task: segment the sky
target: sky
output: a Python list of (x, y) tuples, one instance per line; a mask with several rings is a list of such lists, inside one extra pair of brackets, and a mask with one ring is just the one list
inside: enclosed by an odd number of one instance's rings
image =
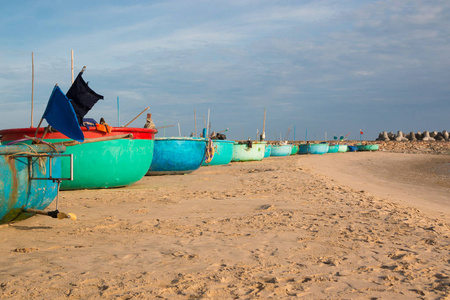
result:
[[(148, 106), (156, 126), (174, 126), (159, 130), (158, 137), (169, 136), (188, 135), (196, 129), (199, 134), (210, 112), (211, 130), (218, 132), (228, 129), (225, 133), (229, 139), (254, 139), (263, 130), (263, 116), (266, 108), (266, 140), (322, 140), (349, 134), (348, 139), (359, 139), (362, 129), (363, 139), (375, 140), (380, 132), (450, 130), (450, 0), (322, 0), (314, 1), (292, 0), (244, 0), (210, 1), (206, 0), (128, 1), (111, 0), (79, 1), (18, 0), (0, 2), (0, 129), (37, 126), (55, 83), (66, 93), (71, 84), (71, 53), (73, 49), (75, 76), (86, 65), (83, 77), (94, 91), (104, 96), (86, 116), (98, 120), (102, 117), (112, 126), (126, 125)], [(146, 112), (128, 126), (144, 127)], [(34, 107), (31, 111), (32, 79), (32, 52), (34, 63)]]

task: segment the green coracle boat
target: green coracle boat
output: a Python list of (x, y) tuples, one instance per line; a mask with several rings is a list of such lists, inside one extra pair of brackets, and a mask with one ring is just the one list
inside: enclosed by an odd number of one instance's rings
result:
[(357, 145), (358, 151), (378, 151), (379, 149), (379, 145), (377, 144), (372, 144), (370, 145)]
[[(158, 130), (153, 129), (137, 128), (113, 127), (110, 133), (103, 132), (98, 130), (94, 127), (81, 127), (81, 128), (86, 139), (84, 143), (73, 145), (75, 146), (67, 146), (65, 154), (73, 154), (73, 181), (62, 181), (60, 190), (88, 189), (109, 188), (127, 186), (138, 181), (143, 178), (150, 166), (153, 157), (154, 135)], [(25, 135), (30, 136), (34, 136), (36, 128), (21, 128), (17, 129), (12, 129), (0, 130), (3, 144), (16, 140), (23, 139)], [(58, 132), (50, 132), (45, 135), (44, 141), (52, 143), (65, 142), (72, 141), (62, 134)], [(70, 165), (67, 160), (62, 159), (62, 176), (69, 177), (70, 171)], [(88, 143), (89, 139), (95, 139), (104, 137), (104, 141)], [(39, 128), (37, 138), (42, 137), (45, 128)], [(131, 134), (132, 138), (123, 138), (113, 139), (116, 137), (121, 137)]]
[(232, 162), (255, 161), (260, 161), (264, 158), (265, 150), (265, 146), (267, 142), (260, 142), (245, 141), (241, 142), (234, 142)]
[(294, 145), (293, 143), (292, 148), (291, 155), (294, 155), (298, 153), (299, 149), (299, 145)]
[(341, 145), (329, 145), (328, 152), (326, 153), (337, 153), (339, 150), (339, 146)]
[(343, 153), (348, 151), (348, 145), (339, 145), (338, 153)]

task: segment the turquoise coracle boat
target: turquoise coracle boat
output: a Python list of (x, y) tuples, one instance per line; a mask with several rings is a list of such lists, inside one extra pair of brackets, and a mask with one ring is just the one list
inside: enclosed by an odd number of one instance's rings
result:
[(294, 155), (298, 153), (299, 149), (299, 145), (294, 145), (293, 143), (292, 148), (291, 155)]
[(266, 144), (264, 156), (264, 158), (268, 158), (267, 157), (271, 156), (272, 145), (268, 144)]
[(246, 141), (242, 142), (234, 142), (232, 161), (234, 162), (253, 161), (259, 161), (264, 158), (265, 150), (265, 146), (267, 142), (257, 142)]
[(341, 145), (329, 145), (329, 148), (327, 153), (337, 153), (339, 150), (339, 146)]
[(0, 145), (0, 224), (21, 220), (33, 216), (34, 213), (24, 211), (29, 209), (42, 210), (49, 206), (56, 197), (58, 192), (58, 185), (56, 181), (44, 179), (53, 178), (57, 179), (61, 177), (61, 158), (57, 154), (65, 151), (65, 146), (57, 146), (53, 148), (46, 145)]
[(321, 155), (327, 153), (329, 148), (328, 144), (303, 144), (299, 145), (299, 154), (317, 154)]
[(358, 151), (378, 151), (379, 149), (379, 145), (377, 144), (373, 144), (371, 145), (357, 145)]
[(272, 145), (272, 149), (271, 156), (287, 156), (291, 155), (292, 149), (292, 145)]
[(202, 138), (178, 137), (169, 137), (165, 138), (155, 138), (154, 142), (153, 159), (150, 167), (146, 175), (180, 175), (190, 173), (198, 169), (204, 160), (206, 151), (207, 139)]
[[(73, 154), (73, 181), (62, 181), (60, 190), (89, 189), (108, 188), (126, 186), (133, 184), (143, 178), (150, 166), (153, 156), (154, 134), (158, 131), (154, 129), (139, 128), (111, 127), (111, 133), (104, 132), (99, 130), (94, 127), (81, 127), (86, 142), (67, 147), (65, 154)], [(0, 130), (3, 144), (16, 140), (22, 139), (25, 135), (30, 136), (34, 136), (36, 128), (21, 128), (17, 129), (12, 129)], [(45, 141), (50, 143), (67, 142), (73, 141), (59, 132), (50, 132), (45, 135)], [(69, 173), (70, 165), (63, 159), (62, 166), (62, 176), (67, 177)], [(45, 128), (39, 128), (37, 137), (42, 137)], [(97, 139), (104, 139), (100, 141), (89, 143), (89, 140), (96, 140)], [(132, 138), (120, 138), (124, 136), (129, 136)]]
[(232, 158), (234, 145), (234, 141), (226, 140), (212, 140), (214, 149), (214, 154), (213, 158), (211, 162), (207, 163), (203, 160), (202, 166), (217, 165), (225, 165), (230, 163)]

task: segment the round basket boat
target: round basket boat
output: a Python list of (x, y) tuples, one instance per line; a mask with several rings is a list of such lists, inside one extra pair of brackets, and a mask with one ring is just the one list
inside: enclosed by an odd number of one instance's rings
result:
[(339, 146), (341, 145), (329, 145), (329, 148), (327, 153), (337, 153), (339, 150)]
[(273, 145), (267, 144), (266, 143), (265, 149), (264, 158), (266, 158), (271, 156), (272, 146)]
[(321, 155), (327, 153), (329, 148), (328, 144), (301, 144), (300, 146), (299, 144), (299, 149), (298, 153), (301, 154), (317, 154)]
[(214, 154), (213, 158), (212, 158), (211, 162), (207, 163), (204, 161), (202, 162), (202, 166), (217, 165), (225, 165), (230, 163), (232, 158), (233, 153), (234, 141), (226, 140), (213, 140)]
[(251, 142), (245, 141), (243, 142), (234, 142), (232, 161), (234, 162), (253, 161), (259, 161), (264, 158), (266, 142)]
[(31, 209), (42, 210), (49, 206), (56, 197), (58, 192), (58, 185), (56, 181), (52, 180), (43, 180), (46, 178), (61, 178), (61, 157), (53, 154), (59, 154), (65, 151), (65, 146), (58, 146), (52, 147), (45, 145), (11, 145), (13, 146), (0, 145), (0, 224), (21, 220), (30, 217), (33, 213), (25, 212), (24, 209)]
[(379, 149), (379, 145), (377, 144), (373, 144), (371, 145), (357, 145), (358, 151), (378, 151)]
[(155, 138), (154, 144), (153, 159), (151, 165), (146, 174), (147, 175), (180, 175), (190, 173), (200, 168), (203, 161), (204, 161), (207, 143), (207, 139), (202, 138), (180, 137), (167, 137), (163, 138)]
[[(112, 127), (110, 133), (103, 132), (98, 130), (94, 127), (87, 128), (83, 126), (82, 129), (86, 142), (72, 146), (67, 146), (65, 154), (73, 154), (73, 181), (62, 181), (60, 190), (86, 189), (111, 188), (116, 187), (127, 186), (140, 180), (145, 175), (149, 168), (153, 157), (154, 136), (157, 130), (153, 129), (118, 127)], [(4, 143), (24, 138), (25, 135), (30, 136), (34, 136), (36, 128), (21, 128), (17, 129), (12, 129), (0, 130), (0, 134)], [(73, 141), (59, 132), (50, 132), (45, 135), (45, 141), (52, 143)], [(62, 164), (62, 176), (67, 178), (70, 173), (70, 165), (67, 159), (63, 159)], [(86, 143), (89, 139), (94, 139), (101, 138), (112, 139), (98, 142)], [(45, 128), (39, 128), (37, 137), (42, 137)], [(125, 138), (113, 139), (127, 134), (131, 134), (133, 138)]]
[(272, 145), (271, 157), (272, 156), (287, 156), (291, 155), (292, 149), (293, 148), (292, 145)]

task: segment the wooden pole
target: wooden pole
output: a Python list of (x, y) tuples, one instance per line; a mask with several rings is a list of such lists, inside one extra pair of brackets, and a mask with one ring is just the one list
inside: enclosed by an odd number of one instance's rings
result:
[(178, 123), (179, 137), (181, 137), (180, 123)]
[(149, 106), (148, 106), (140, 113), (132, 120), (123, 127), (126, 127), (134, 121), (147, 110), (149, 109)]
[(194, 108), (194, 115), (195, 129), (195, 137), (197, 137), (197, 128), (196, 115), (196, 111)]
[(32, 84), (31, 101), (31, 127), (33, 127), (33, 120), (34, 102), (34, 56), (33, 51), (31, 55), (32, 57)]
[(203, 138), (205, 138), (209, 136), (209, 132), (210, 120), (209, 122), (210, 118), (210, 109), (208, 109), (207, 126), (208, 124), (206, 135), (207, 133), (207, 136)]
[(262, 136), (261, 141), (264, 141), (265, 137), (265, 133), (266, 117), (266, 109), (265, 107), (264, 112), (263, 125)]
[(74, 81), (74, 67), (73, 52), (73, 48), (71, 51), (71, 81), (72, 85)]

